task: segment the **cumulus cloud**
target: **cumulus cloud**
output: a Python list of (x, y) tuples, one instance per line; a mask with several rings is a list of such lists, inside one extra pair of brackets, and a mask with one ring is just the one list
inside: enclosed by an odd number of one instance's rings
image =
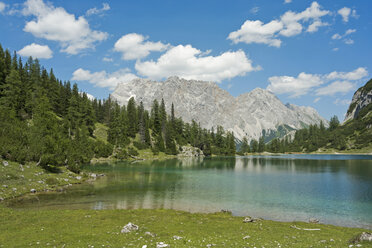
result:
[(149, 37), (144, 37), (143, 35), (135, 33), (131, 33), (121, 37), (114, 45), (114, 50), (122, 53), (122, 60), (130, 60), (143, 58), (149, 55), (153, 51), (162, 51), (166, 50), (169, 46), (169, 44), (164, 44), (160, 42), (156, 42), (146, 41)]
[(350, 35), (351, 34), (357, 31), (355, 30), (357, 29), (349, 29), (345, 32), (344, 36)]
[(348, 81), (335, 81), (324, 87), (320, 88), (316, 90), (316, 95), (321, 96), (327, 95), (328, 96), (332, 96), (336, 94), (337, 93), (341, 93), (345, 94), (353, 89), (354, 89), (355, 85), (352, 83)]
[[(339, 72), (335, 71), (328, 74), (319, 75), (317, 74), (309, 74), (302, 72), (296, 77), (288, 76), (273, 76), (268, 79), (269, 83), (267, 89), (277, 94), (287, 94), (291, 97), (297, 97), (311, 93), (314, 93), (319, 96), (326, 95), (334, 95), (338, 93), (346, 93), (354, 89), (355, 84), (354, 82), (368, 76), (368, 71), (364, 68), (360, 67), (353, 71), (349, 72)], [(326, 84), (329, 85), (322, 86)], [(319, 87), (324, 86), (321, 88)]]
[(367, 76), (368, 76), (368, 72), (366, 68), (360, 67), (355, 70), (350, 72), (339, 72), (335, 71), (328, 74), (326, 77), (329, 80), (347, 80), (352, 81), (361, 79)]
[(250, 9), (250, 13), (255, 14), (257, 14), (259, 10), (259, 7), (255, 6), (257, 7), (254, 7)]
[(342, 18), (344, 22), (348, 22), (349, 21), (349, 17), (351, 13), (351, 9), (347, 7), (344, 7), (338, 10), (338, 14), (341, 15)]
[(88, 70), (85, 70), (81, 68), (79, 68), (73, 72), (73, 76), (70, 80), (82, 81), (86, 81), (96, 86), (109, 88), (110, 90), (114, 90), (118, 83), (120, 83), (130, 81), (136, 78), (138, 77), (129, 71), (131, 70), (127, 69), (122, 69), (112, 73), (107, 73), (106, 71), (94, 72), (93, 73)]
[(266, 44), (270, 46), (279, 47), (281, 46), (281, 40), (277, 37), (282, 36), (289, 37), (297, 35), (303, 32), (305, 23), (310, 23), (305, 31), (310, 33), (318, 31), (319, 27), (329, 25), (328, 23), (322, 22), (321, 18), (324, 16), (329, 14), (330, 12), (326, 10), (322, 10), (320, 5), (316, 2), (313, 2), (308, 8), (303, 11), (298, 13), (291, 11), (287, 11), (281, 16), (279, 20), (273, 20), (266, 24), (258, 20), (246, 20), (240, 29), (229, 34), (228, 39), (232, 40), (235, 43), (243, 42), (248, 44), (257, 43)]
[(274, 37), (276, 33), (283, 29), (283, 25), (280, 21), (274, 20), (266, 24), (258, 20), (254, 21), (247, 20), (241, 27), (240, 29), (229, 34), (228, 39), (232, 40), (234, 44), (242, 42), (249, 44), (252, 43), (259, 43), (266, 44), (270, 46), (279, 47), (281, 46), (281, 40)]
[(350, 105), (351, 101), (352, 100), (346, 99), (341, 99), (337, 98), (334, 102), (335, 105), (343, 105), (347, 106)]
[(105, 62), (113, 62), (113, 59), (112, 58), (104, 57), (102, 60)]
[(229, 79), (239, 76), (244, 76), (247, 72), (259, 70), (262, 68), (258, 66), (254, 67), (251, 60), (249, 60), (244, 52), (240, 50), (233, 52), (227, 52), (223, 53), (218, 56), (207, 56), (203, 54), (203, 52), (189, 45), (179, 45), (170, 49), (165, 53), (159, 57), (157, 61), (137, 61), (135, 65), (137, 72), (141, 75), (157, 80), (175, 75), (187, 79), (193, 79), (210, 81), (221, 82), (222, 80)]
[(3, 13), (7, 6), (4, 2), (0, 2), (0, 13)]
[(286, 76), (278, 76), (270, 77), (269, 80), (270, 84), (268, 85), (267, 89), (277, 94), (289, 94), (293, 97), (297, 97), (308, 94), (311, 89), (324, 83), (320, 75), (309, 74), (302, 72), (296, 77)]
[(41, 45), (33, 43), (31, 44), (26, 46), (17, 52), (22, 56), (27, 57), (32, 56), (33, 58), (44, 59), (48, 59), (52, 58), (52, 54), (53, 54), (52, 50), (46, 45)]
[(348, 29), (348, 31), (347, 29), (343, 35), (337, 34), (339, 33), (334, 34), (331, 38), (334, 40), (340, 40), (340, 39), (344, 38), (346, 39), (343, 39), (343, 42), (348, 45), (350, 45), (354, 44), (354, 40), (350, 39), (352, 38), (345, 38), (346, 37), (356, 32), (356, 29)]
[(354, 40), (350, 39), (345, 39), (344, 42), (345, 44), (350, 45), (354, 44)]
[(110, 7), (108, 3), (103, 3), (103, 5), (101, 9), (98, 9), (95, 7), (91, 9), (87, 10), (86, 14), (87, 16), (94, 15), (100, 15), (104, 13), (106, 11), (110, 10)]
[(292, 0), (284, 0), (284, 3), (287, 4), (292, 2)]
[(343, 37), (339, 34), (337, 33), (333, 35), (332, 38), (334, 40), (340, 39)]
[(307, 30), (307, 32), (314, 33), (312, 32), (317, 32), (319, 28), (320, 27), (324, 26), (328, 26), (330, 24), (322, 22), (318, 20), (316, 21), (315, 21), (310, 25), (309, 26)]
[(36, 19), (27, 22), (23, 30), (32, 34), (36, 37), (58, 42), (59, 42), (62, 48), (61, 51), (70, 54), (77, 54), (83, 50), (89, 48), (95, 48), (95, 43), (107, 39), (108, 34), (100, 31), (91, 30), (88, 21), (82, 16), (76, 18), (75, 15), (67, 13), (66, 10), (60, 7), (55, 7), (50, 4), (46, 4), (41, 0), (27, 0), (21, 13), (26, 16), (34, 16)]

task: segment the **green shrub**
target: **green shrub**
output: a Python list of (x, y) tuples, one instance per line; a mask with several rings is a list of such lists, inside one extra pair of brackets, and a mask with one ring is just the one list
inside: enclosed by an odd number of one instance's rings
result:
[(128, 150), (128, 154), (131, 156), (138, 156), (139, 155), (138, 151), (134, 148), (133, 147), (129, 147)]
[(148, 148), (148, 145), (145, 143), (143, 143), (135, 141), (134, 140), (133, 145), (139, 150), (143, 150)]
[(59, 181), (55, 178), (48, 178), (45, 180), (46, 184), (51, 185), (55, 185), (59, 183)]
[(114, 157), (118, 159), (128, 159), (128, 153), (125, 149), (119, 148), (117, 148), (115, 152), (115, 153)]

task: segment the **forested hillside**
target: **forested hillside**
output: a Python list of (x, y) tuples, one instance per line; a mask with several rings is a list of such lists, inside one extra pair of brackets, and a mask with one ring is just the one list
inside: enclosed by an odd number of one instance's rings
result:
[[(130, 99), (127, 106), (121, 106), (110, 100), (89, 100), (85, 93), (80, 93), (76, 84), (71, 85), (70, 81), (62, 81), (56, 78), (52, 69), (48, 71), (40, 65), (38, 60), (30, 58), (24, 63), (16, 53), (11, 54), (8, 49), (4, 51), (0, 44), (0, 157), (19, 162), (35, 161), (41, 166), (48, 169), (52, 169), (56, 166), (67, 166), (70, 170), (78, 171), (80, 164), (87, 163), (94, 157), (105, 157), (112, 156), (123, 159), (137, 154), (137, 149), (151, 149), (153, 153), (164, 152), (171, 154), (176, 154), (181, 150), (181, 146), (188, 144), (201, 149), (205, 155), (217, 154), (230, 155), (235, 154), (235, 139), (233, 133), (225, 132), (220, 126), (217, 131), (202, 129), (197, 122), (185, 123), (179, 118), (175, 118), (173, 110), (169, 117), (165, 111), (165, 103), (154, 101), (151, 112), (144, 110), (142, 103), (136, 103), (134, 99)], [(108, 139), (96, 138), (95, 130), (97, 126), (108, 127)]]

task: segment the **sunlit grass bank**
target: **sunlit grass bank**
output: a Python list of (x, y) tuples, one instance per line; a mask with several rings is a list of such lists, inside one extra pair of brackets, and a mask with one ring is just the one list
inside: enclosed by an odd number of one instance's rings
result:
[[(327, 225), (303, 223), (288, 223), (263, 220), (252, 223), (243, 223), (243, 217), (234, 217), (227, 213), (203, 214), (190, 213), (171, 210), (44, 210), (13, 210), (0, 207), (0, 247), (114, 247), (156, 247), (157, 243), (163, 242), (171, 247), (349, 247), (349, 241), (364, 230)], [(121, 228), (130, 222), (139, 226), (139, 230), (128, 233), (121, 233)], [(360, 243), (364, 247), (372, 247), (372, 244)], [(303, 230), (303, 228), (319, 230)]]

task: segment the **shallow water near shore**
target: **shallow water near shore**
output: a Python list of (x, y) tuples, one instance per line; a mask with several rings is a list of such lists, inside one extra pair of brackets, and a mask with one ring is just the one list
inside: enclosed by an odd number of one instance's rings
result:
[(247, 215), (280, 221), (306, 221), (310, 218), (317, 218), (323, 223), (354, 227), (372, 228), (372, 156), (368, 155), (283, 155), (275, 156), (221, 157), (199, 159), (193, 158), (131, 162), (110, 163), (87, 166), (84, 170), (107, 175), (91, 183), (74, 185), (63, 192), (44, 193), (9, 202), (9, 206), (14, 208), (41, 209), (113, 209), (164, 208), (197, 212), (214, 212), (226, 209), (239, 216)]

